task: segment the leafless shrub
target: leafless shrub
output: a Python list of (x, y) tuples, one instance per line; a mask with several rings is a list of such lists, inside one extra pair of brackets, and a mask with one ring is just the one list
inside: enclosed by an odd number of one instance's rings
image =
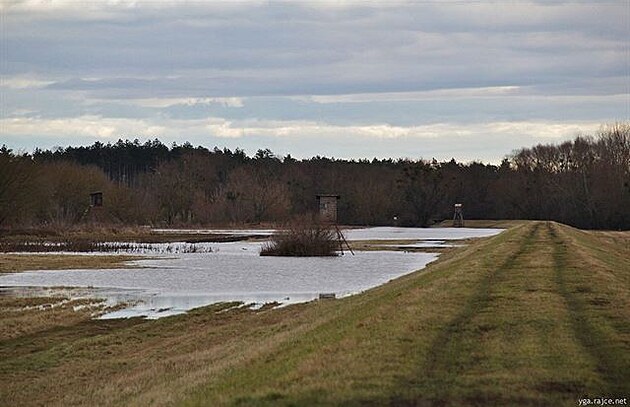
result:
[(338, 256), (337, 250), (339, 243), (337, 232), (334, 227), (314, 221), (299, 220), (292, 223), (287, 229), (274, 234), (269, 242), (262, 247), (260, 254), (262, 256), (293, 256), (297, 257), (320, 256)]

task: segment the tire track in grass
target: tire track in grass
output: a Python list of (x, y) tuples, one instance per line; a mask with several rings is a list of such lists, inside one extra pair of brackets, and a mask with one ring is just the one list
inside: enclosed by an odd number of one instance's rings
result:
[[(470, 338), (470, 325), (475, 316), (490, 306), (492, 302), (491, 287), (507, 272), (513, 269), (521, 257), (532, 250), (540, 226), (537, 222), (531, 227), (515, 252), (511, 253), (507, 259), (497, 267), (490, 269), (483, 278), (476, 283), (476, 287), (466, 302), (462, 307), (462, 311), (445, 326), (440, 331), (428, 351), (428, 356), (416, 377), (409, 380), (405, 385), (412, 394), (398, 395), (391, 400), (391, 405), (439, 405), (448, 404), (447, 400), (453, 398), (453, 391), (459, 375), (475, 362), (469, 353), (469, 347), (474, 344), (466, 343)], [(423, 390), (425, 394), (416, 394)], [(424, 398), (419, 401), (417, 397)]]
[[(624, 350), (616, 347), (614, 338), (606, 333), (613, 331), (618, 334), (613, 326), (603, 326), (608, 324), (603, 318), (599, 318), (595, 315), (589, 315), (588, 304), (580, 297), (581, 293), (570, 288), (570, 277), (568, 273), (569, 268), (568, 259), (569, 253), (567, 244), (557, 232), (557, 227), (547, 223), (548, 231), (554, 243), (554, 253), (553, 253), (555, 277), (559, 292), (567, 306), (571, 326), (576, 338), (587, 353), (592, 357), (596, 364), (598, 372), (605, 384), (605, 388), (597, 390), (604, 392), (611, 396), (626, 397), (630, 391), (630, 368), (625, 361), (623, 354)], [(585, 272), (582, 270), (574, 270), (578, 272)]]

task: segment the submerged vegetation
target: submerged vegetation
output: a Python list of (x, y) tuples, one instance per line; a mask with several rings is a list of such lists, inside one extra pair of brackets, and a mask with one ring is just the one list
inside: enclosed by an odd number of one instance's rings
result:
[(213, 250), (209, 243), (221, 243), (239, 241), (254, 238), (254, 236), (243, 234), (188, 233), (184, 231), (171, 230), (158, 232), (145, 228), (121, 227), (91, 227), (87, 227), (19, 229), (7, 231), (0, 236), (0, 253), (48, 253), (65, 252), (96, 253), (101, 252), (127, 254), (159, 254), (182, 253), (209, 253)]
[(86, 253), (93, 252), (116, 253), (145, 254), (195, 253), (209, 253), (213, 251), (211, 247), (193, 243), (165, 243), (161, 244), (151, 243), (119, 242), (103, 242), (84, 239), (82, 240), (67, 240), (59, 241), (37, 240), (27, 240), (17, 241), (13, 240), (3, 241), (0, 240), (0, 252), (42, 253), (65, 252), (79, 252)]
[(56, 307), (42, 311), (32, 307), (47, 300), (0, 296), (0, 386), (0, 404), (5, 405), (315, 405), (576, 405), (579, 398), (606, 396), (622, 398), (630, 394), (630, 338), (627, 333), (630, 316), (630, 233), (586, 232), (551, 222), (525, 222), (497, 235), (448, 252), (421, 272), (413, 273), (359, 295), (336, 300), (293, 305), (272, 310), (236, 308), (231, 304), (218, 304), (160, 320), (91, 320), (88, 311)]

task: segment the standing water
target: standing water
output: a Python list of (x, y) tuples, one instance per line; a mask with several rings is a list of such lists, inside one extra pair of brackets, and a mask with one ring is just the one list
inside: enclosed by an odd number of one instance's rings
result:
[[(80, 287), (93, 289), (93, 296), (107, 299), (109, 304), (130, 303), (129, 307), (103, 315), (102, 319), (138, 316), (154, 318), (182, 313), (190, 309), (224, 301), (238, 301), (248, 304), (260, 305), (271, 302), (286, 304), (313, 300), (323, 293), (333, 293), (338, 297), (354, 294), (385, 283), (390, 280), (423, 268), (439, 254), (395, 251), (371, 251), (335, 257), (262, 257), (258, 254), (263, 243), (243, 242), (226, 243), (203, 243), (200, 251), (195, 253), (180, 252), (132, 262), (130, 268), (87, 270), (34, 271), (0, 276), (0, 286), (17, 287)], [(470, 233), (461, 229), (370, 228), (349, 230), (346, 234), (351, 240), (396, 240), (409, 239), (413, 242), (458, 239), (493, 235), (502, 231), (497, 229), (470, 229)]]

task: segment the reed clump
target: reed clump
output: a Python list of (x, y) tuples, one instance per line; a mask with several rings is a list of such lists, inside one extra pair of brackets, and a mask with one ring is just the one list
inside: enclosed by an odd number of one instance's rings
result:
[(300, 257), (323, 256), (338, 256), (339, 240), (337, 230), (331, 225), (323, 224), (316, 221), (294, 221), (287, 229), (280, 231), (272, 236), (270, 241), (263, 246), (260, 253), (261, 256), (285, 256)]

